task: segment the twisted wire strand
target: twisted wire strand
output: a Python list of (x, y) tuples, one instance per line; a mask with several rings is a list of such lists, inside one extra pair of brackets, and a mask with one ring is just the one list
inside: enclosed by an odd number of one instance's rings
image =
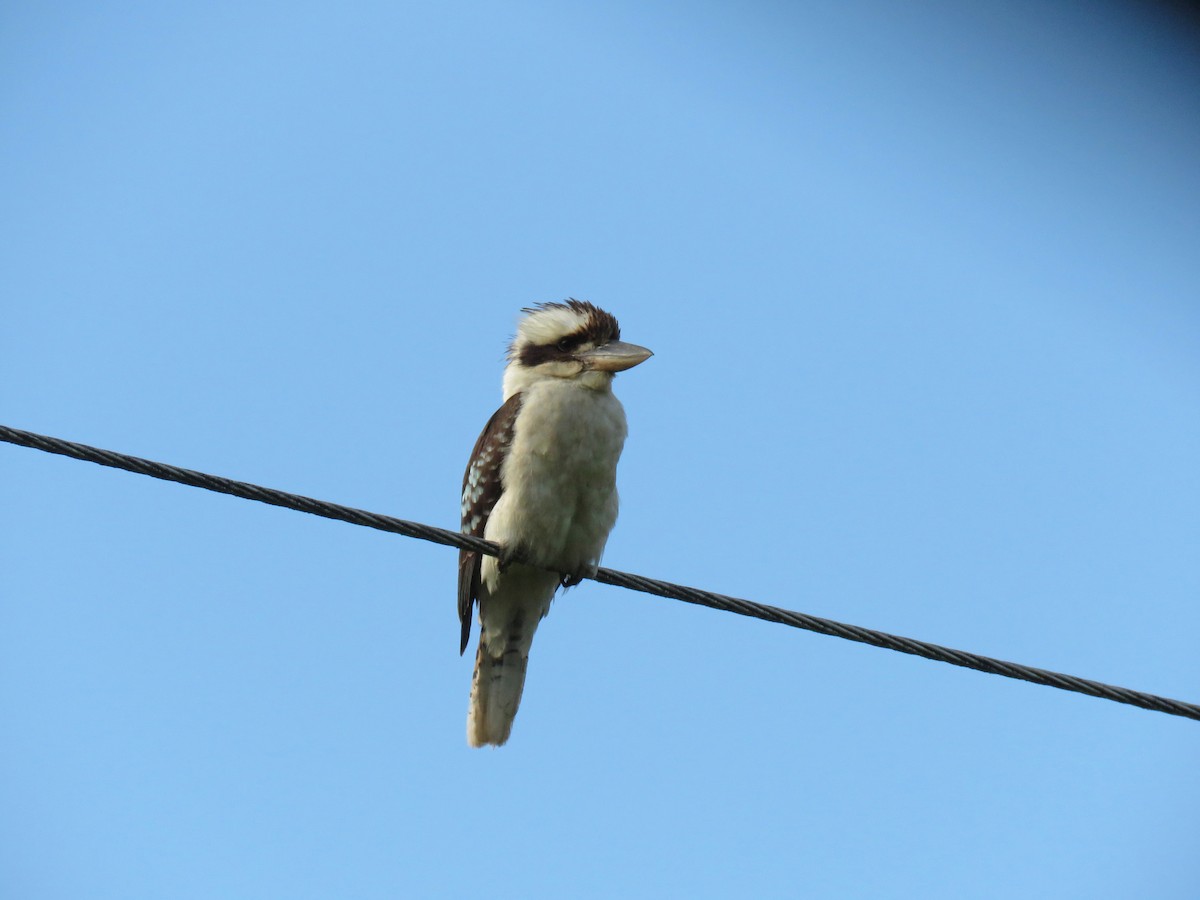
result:
[[(755, 602), (602, 567), (592, 578), (597, 582), (742, 615), (963, 667), (1200, 721), (1200, 705), (1044, 669), (1036, 668)], [(440, 544), (498, 556), (501, 548), (495, 543), (453, 531), (239, 481), (0, 425), (1, 441), (161, 479)]]

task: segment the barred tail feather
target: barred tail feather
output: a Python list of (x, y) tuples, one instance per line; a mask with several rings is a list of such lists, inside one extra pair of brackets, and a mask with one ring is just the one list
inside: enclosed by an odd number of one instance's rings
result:
[(519, 645), (509, 644), (498, 657), (489, 653), (481, 636), (472, 682), (467, 723), (467, 739), (470, 747), (481, 747), (487, 745), (501, 746), (508, 740), (520, 702), (525, 681), (528, 660), (526, 647), (524, 653)]

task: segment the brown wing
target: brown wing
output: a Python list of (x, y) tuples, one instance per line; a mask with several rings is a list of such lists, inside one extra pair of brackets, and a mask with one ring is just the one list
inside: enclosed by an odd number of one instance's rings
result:
[[(501, 469), (512, 440), (514, 425), (521, 403), (521, 394), (517, 393), (508, 399), (492, 416), (477, 440), (464, 475), (461, 499), (461, 532), (482, 538), (490, 514), (502, 494)], [(465, 650), (470, 636), (473, 607), (478, 598), (482, 553), (460, 550), (458, 581), (458, 610), (461, 626), (460, 656)]]

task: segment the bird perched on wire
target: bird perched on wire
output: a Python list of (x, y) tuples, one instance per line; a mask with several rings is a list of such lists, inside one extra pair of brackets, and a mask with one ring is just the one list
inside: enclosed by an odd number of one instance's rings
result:
[(621, 341), (617, 318), (590, 303), (573, 299), (526, 308), (510, 347), (503, 382), (503, 404), (490, 419), (476, 443), (464, 476), (461, 504), (462, 532), (500, 543), (503, 552), (499, 559), (463, 549), (459, 555), (458, 610), (461, 623), (461, 654), (470, 637), (473, 606), (479, 604), (480, 637), (469, 702), (467, 737), (471, 747), (506, 743), (521, 699), (532, 638), (559, 587), (571, 587), (595, 572), (618, 510), (615, 470), (627, 433), (624, 409), (611, 390), (615, 374), (642, 363), (652, 355), (649, 349)]

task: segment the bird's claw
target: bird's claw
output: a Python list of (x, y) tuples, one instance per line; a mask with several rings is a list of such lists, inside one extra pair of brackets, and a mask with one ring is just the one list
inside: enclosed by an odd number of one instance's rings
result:
[(560, 584), (564, 589), (576, 586), (582, 582), (585, 578), (593, 578), (598, 570), (598, 565), (590, 563), (584, 565), (575, 571), (570, 573), (563, 573), (560, 577)]
[(517, 556), (517, 552), (516, 548), (508, 545), (502, 545), (497, 561), (498, 570), (500, 574), (504, 574), (507, 570), (516, 560)]

